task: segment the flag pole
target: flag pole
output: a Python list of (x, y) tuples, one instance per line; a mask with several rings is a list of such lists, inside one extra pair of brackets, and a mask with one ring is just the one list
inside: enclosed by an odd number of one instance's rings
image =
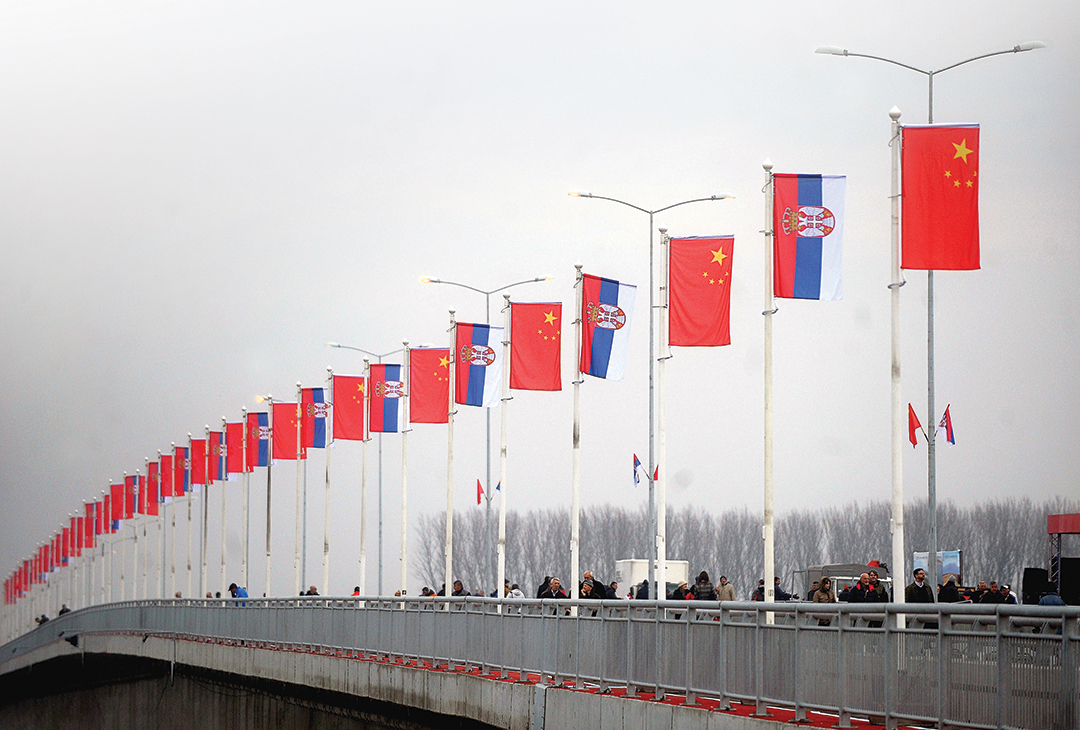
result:
[[(774, 538), (773, 429), (773, 316), (776, 311), (774, 304), (773, 220), (772, 213), (774, 193), (773, 163), (767, 158), (762, 165), (766, 173), (765, 242), (764, 347), (764, 497), (763, 520), (764, 558), (763, 570), (765, 602), (775, 602), (775, 588), (773, 578), (775, 571)], [(770, 612), (767, 616), (767, 622), (772, 623), (773, 616)]]
[(160, 520), (159, 529), (161, 541), (160, 566), (160, 597), (163, 599), (170, 597), (166, 592), (166, 569), (167, 547), (167, 517), (166, 512), (169, 505), (165, 503), (162, 491), (163, 472), (161, 467), (162, 452), (158, 449), (158, 499), (160, 514), (159, 513)]
[(456, 366), (456, 329), (455, 310), (449, 310), (450, 316), (450, 356), (448, 402), (448, 429), (447, 476), (446, 528), (444, 554), (444, 596), (449, 597), (453, 591), (452, 568), (453, 534), (453, 485), (454, 471), (453, 450), (455, 410)]
[(659, 471), (656, 477), (656, 533), (655, 537), (657, 561), (656, 572), (657, 589), (656, 600), (666, 600), (666, 438), (666, 384), (665, 380), (666, 362), (671, 357), (668, 339), (668, 291), (670, 279), (670, 239), (667, 234), (667, 228), (659, 227), (663, 256), (663, 272), (661, 282), (659, 321), (659, 347), (660, 353), (657, 364), (657, 407), (658, 461)]
[(242, 458), (242, 466), (244, 482), (243, 493), (243, 547), (241, 565), (241, 579), (245, 588), (250, 587), (249, 573), (250, 526), (249, 522), (250, 510), (250, 474), (248, 462), (248, 449), (249, 427), (246, 407), (241, 407), (242, 415), (241, 420), (243, 436), (241, 440)]
[(331, 455), (330, 448), (333, 442), (333, 405), (334, 401), (333, 388), (333, 373), (332, 368), (327, 366), (327, 385), (326, 392), (329, 396), (330, 408), (325, 412), (326, 428), (330, 436), (324, 440), (325, 462), (324, 523), (323, 528), (324, 537), (323, 554), (323, 586), (324, 594), (329, 595), (329, 566), (330, 554), (329, 531), (330, 499), (330, 465)]
[(201, 504), (202, 508), (201, 512), (202, 522), (200, 545), (201, 568), (199, 593), (201, 598), (208, 590), (208, 557), (207, 553), (208, 541), (208, 508), (211, 482), (210, 475), (210, 427), (206, 424), (204, 425), (205, 441), (204, 452), (205, 462), (204, 473), (205, 487)]
[(135, 516), (137, 514), (135, 509), (138, 504), (140, 497), (140, 471), (136, 470), (134, 481), (135, 496), (132, 512), (133, 546), (132, 580), (133, 586), (132, 599), (137, 601), (140, 597), (139, 592), (139, 547), (138, 530), (139, 526), (136, 521)]
[[(227, 448), (227, 419), (223, 414), (222, 419), (222, 437), (218, 447), (225, 450), (225, 468), (223, 472), (220, 468), (218, 475), (221, 479), (221, 544), (220, 548), (221, 558), (220, 566), (221, 594), (225, 598), (228, 584), (226, 574), (227, 569), (226, 562), (226, 537), (227, 515), (226, 492), (225, 483), (228, 479)], [(220, 453), (216, 457), (220, 466), (223, 460)]]
[[(891, 450), (892, 482), (891, 486), (892, 510), (890, 529), (892, 538), (891, 565), (890, 573), (893, 578), (893, 602), (904, 603), (904, 592), (897, 589), (897, 578), (903, 586), (905, 571), (903, 484), (902, 455), (904, 432), (901, 380), (900, 329), (900, 289), (903, 285), (900, 264), (900, 174), (899, 166), (901, 152), (899, 119), (902, 112), (895, 105), (889, 112), (891, 123), (891, 247), (892, 251), (890, 292), (891, 312), (891, 382), (892, 438)], [(897, 628), (902, 629), (904, 624), (903, 615), (897, 615)]]
[(268, 394), (266, 398), (268, 405), (268, 417), (269, 429), (271, 436), (268, 441), (268, 451), (266, 481), (266, 501), (265, 550), (264, 597), (271, 597), (271, 556), (272, 492), (271, 488), (272, 478), (273, 448), (273, 422), (274, 414), (272, 395)]
[(301, 440), (300, 432), (301, 418), (301, 406), (302, 388), (298, 380), (296, 390), (296, 440), (295, 444), (296, 482), (294, 531), (294, 596), (301, 593), (301, 553), (302, 539), (301, 526), (303, 502), (303, 496), (301, 490), (301, 470), (302, 466), (300, 462)]
[(400, 572), (400, 584), (401, 595), (405, 595), (407, 584), (407, 486), (408, 461), (407, 438), (409, 430), (409, 421), (411, 413), (411, 383), (409, 375), (410, 365), (410, 350), (408, 340), (403, 340), (403, 381), (408, 389), (402, 401), (402, 443), (401, 515)]
[(140, 485), (139, 489), (140, 501), (143, 512), (142, 526), (143, 532), (143, 542), (142, 579), (140, 598), (144, 599), (148, 598), (150, 593), (149, 584), (149, 572), (150, 554), (148, 534), (149, 513), (149, 462), (148, 457), (144, 457), (148, 473), (145, 479), (139, 479)]
[[(511, 332), (511, 312), (510, 295), (504, 292), (504, 331), (502, 381), (502, 406), (500, 432), (500, 462), (499, 481), (497, 489), (499, 493), (499, 521), (498, 526), (496, 594), (500, 601), (505, 597), (506, 519), (506, 489), (502, 485), (507, 483), (507, 470), (508, 412), (509, 402), (512, 398), (509, 391)], [(498, 611), (502, 612), (501, 604)]]
[(369, 395), (370, 361), (368, 357), (363, 357), (363, 387), (364, 399), (363, 410), (362, 457), (360, 507), (360, 541), (358, 557), (359, 576), (358, 583), (361, 597), (366, 595), (366, 576), (367, 504), (366, 496), (367, 488), (367, 449), (370, 438), (369, 427), (370, 410), (369, 405)]
[(192, 451), (192, 434), (188, 432), (188, 445), (185, 457), (184, 472), (187, 479), (187, 488), (185, 492), (187, 504), (187, 575), (185, 596), (189, 598), (194, 597), (192, 592), (193, 572), (193, 503), (195, 492), (190, 470)]
[[(571, 536), (570, 545), (571, 559), (570, 598), (578, 598), (574, 594), (578, 589), (579, 570), (580, 510), (580, 386), (582, 382), (581, 357), (583, 290), (583, 264), (579, 262), (574, 264), (577, 301), (575, 324), (575, 371), (576, 375), (573, 384), (572, 472)], [(571, 610), (572, 615), (577, 616), (576, 604)]]
[[(121, 555), (120, 578), (120, 601), (126, 600), (126, 575), (127, 571), (126, 560), (126, 539), (124, 535), (123, 525), (118, 532), (120, 536)], [(128, 498), (126, 491), (127, 489), (127, 473), (125, 472), (123, 476), (123, 481), (121, 513), (121, 526), (126, 520), (126, 505)], [(69, 565), (74, 563), (69, 556)]]

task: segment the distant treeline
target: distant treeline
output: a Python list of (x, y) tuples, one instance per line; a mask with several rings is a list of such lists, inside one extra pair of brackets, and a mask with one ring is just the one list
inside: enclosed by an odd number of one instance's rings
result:
[[(1047, 515), (1080, 511), (1080, 502), (1059, 497), (1042, 502), (1020, 499), (993, 500), (961, 508), (948, 501), (938, 504), (939, 549), (962, 549), (965, 584), (984, 579), (1010, 583), (1018, 594), (1023, 567), (1046, 567), (1048, 554)], [(886, 501), (790, 512), (776, 520), (776, 573), (791, 591), (793, 572), (815, 564), (879, 561), (891, 562), (890, 507)], [(668, 513), (668, 557), (688, 561), (692, 576), (706, 569), (714, 582), (723, 574), (733, 583), (740, 598), (748, 598), (762, 574), (763, 556), (760, 515), (743, 508), (714, 514), (688, 507)], [(531, 596), (546, 574), (569, 580), (570, 521), (568, 508), (507, 512), (506, 577)], [(616, 559), (646, 557), (650, 536), (646, 511), (604, 505), (581, 509), (581, 571), (591, 570), (607, 584), (614, 579)], [(494, 590), (496, 562), (493, 549), (489, 555), (489, 578), (484, 578), (485, 513), (481, 508), (454, 514), (454, 577), (462, 580), (468, 592)], [(436, 590), (443, 583), (445, 512), (421, 515), (416, 522), (420, 548), (412, 563), (420, 579)], [(924, 502), (905, 506), (905, 553), (908, 564), (914, 551), (928, 549), (928, 505)], [(497, 536), (497, 511), (493, 509), (490, 529), (493, 546)]]

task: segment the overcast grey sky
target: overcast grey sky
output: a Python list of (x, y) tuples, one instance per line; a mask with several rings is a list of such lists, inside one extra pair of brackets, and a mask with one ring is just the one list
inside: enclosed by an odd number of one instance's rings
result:
[[(994, 497), (1076, 495), (1080, 459), (1080, 301), (1075, 211), (1080, 194), (1080, 5), (1058, 2), (739, 3), (390, 3), (0, 3), (0, 426), (0, 563), (5, 577), (76, 508), (156, 452), (252, 407), (257, 392), (291, 400), (296, 381), (319, 386), (327, 373), (359, 374), (360, 355), (324, 347), (328, 339), (385, 352), (402, 343), (444, 343), (450, 307), (465, 321), (484, 321), (483, 296), (419, 282), (426, 275), (488, 288), (543, 274), (556, 279), (515, 289), (515, 300), (572, 302), (573, 266), (640, 286), (626, 382), (587, 381), (582, 392), (583, 501), (642, 505), (647, 490), (631, 487), (631, 453), (647, 454), (647, 216), (620, 205), (566, 196), (577, 188), (655, 208), (725, 190), (736, 200), (692, 205), (656, 217), (676, 235), (735, 234), (731, 347), (676, 351), (669, 372), (669, 507), (760, 509), (762, 498), (762, 160), (770, 156), (779, 171), (847, 174), (843, 302), (781, 301), (775, 324), (777, 510), (889, 498), (889, 107), (899, 105), (908, 124), (926, 122), (926, 78), (881, 62), (813, 54), (828, 43), (930, 69), (1037, 38), (1050, 49), (986, 59), (936, 79), (935, 120), (981, 123), (982, 270), (937, 276), (937, 402), (951, 405), (958, 445), (938, 451), (939, 497), (965, 504)], [(571, 397), (518, 392), (510, 407), (508, 500), (516, 508), (570, 504)], [(333, 577), (339, 591), (355, 582), (360, 445), (346, 442), (334, 450)], [(904, 397), (926, 422), (926, 381), (925, 274), (911, 271), (902, 298)], [(445, 505), (446, 429), (418, 425), (410, 441), (410, 505), (415, 514)], [(475, 510), (475, 479), (483, 476), (483, 412), (463, 407), (456, 431), (458, 506)], [(396, 576), (400, 448), (394, 436), (385, 440), (386, 571)], [(291, 567), (294, 471), (275, 471), (277, 550)], [(926, 497), (925, 445), (905, 455), (905, 499)], [(321, 548), (322, 490), (311, 489), (309, 573)], [(230, 551), (239, 545), (239, 493), (230, 491)], [(311, 460), (310, 484), (321, 485), (322, 454)], [(572, 346), (565, 338), (564, 383), (571, 382)], [(252, 481), (253, 501), (263, 500), (262, 473)]]

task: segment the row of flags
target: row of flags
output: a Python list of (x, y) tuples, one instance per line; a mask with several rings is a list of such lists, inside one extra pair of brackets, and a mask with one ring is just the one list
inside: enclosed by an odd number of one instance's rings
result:
[[(409, 423), (448, 423), (450, 366), (456, 367), (454, 403), (488, 408), (498, 404), (501, 388), (503, 327), (458, 323), (453, 354), (449, 348), (408, 349), (408, 365), (375, 363), (361, 376), (333, 375), (329, 388), (301, 388), (299, 403), (273, 403), (270, 411), (247, 413), (246, 418), (169, 451), (147, 465), (147, 474), (127, 475), (41, 547), (5, 581), (5, 603), (11, 603), (95, 543), (97, 536), (115, 532), (136, 515), (157, 516), (159, 507), (204, 485), (269, 465), (271, 459), (305, 459), (309, 448), (324, 448), (332, 439), (365, 440), (371, 432), (401, 432), (404, 421), (403, 397), (409, 396)], [(979, 269), (978, 191), (979, 187), (979, 127), (975, 125), (930, 125), (902, 127), (902, 269)], [(785, 298), (835, 300), (842, 299), (842, 252), (846, 179), (841, 175), (773, 174), (774, 296)], [(668, 242), (668, 344), (674, 347), (722, 346), (730, 344), (730, 302), (734, 236), (671, 238)], [(581, 372), (598, 378), (622, 380), (625, 369), (636, 290), (633, 285), (594, 275), (583, 275), (581, 298)], [(562, 303), (511, 303), (510, 388), (524, 390), (561, 391)], [(947, 407), (939, 427), (954, 444), (950, 412)], [(909, 428), (912, 445), (921, 426), (909, 404)], [(641, 462), (634, 455), (634, 481), (638, 484)], [(326, 422), (333, 407), (333, 433)], [(478, 481), (478, 502), (484, 492)]]

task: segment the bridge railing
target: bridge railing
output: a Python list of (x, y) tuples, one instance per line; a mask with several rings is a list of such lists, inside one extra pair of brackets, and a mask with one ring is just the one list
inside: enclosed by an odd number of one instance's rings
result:
[(544, 681), (626, 687), (629, 693), (678, 693), (691, 702), (698, 696), (755, 703), (760, 714), (770, 705), (794, 709), (800, 718), (808, 709), (838, 713), (842, 726), (854, 715), (880, 717), (890, 728), (903, 721), (925, 721), (961, 727), (1080, 728), (1080, 608), (960, 605), (695, 602), (498, 600), (481, 598), (314, 598), (138, 601), (90, 607), (58, 618), (0, 648), (0, 674), (9, 661), (33, 649), (84, 633), (139, 633), (273, 648), (385, 657), (540, 676)]

